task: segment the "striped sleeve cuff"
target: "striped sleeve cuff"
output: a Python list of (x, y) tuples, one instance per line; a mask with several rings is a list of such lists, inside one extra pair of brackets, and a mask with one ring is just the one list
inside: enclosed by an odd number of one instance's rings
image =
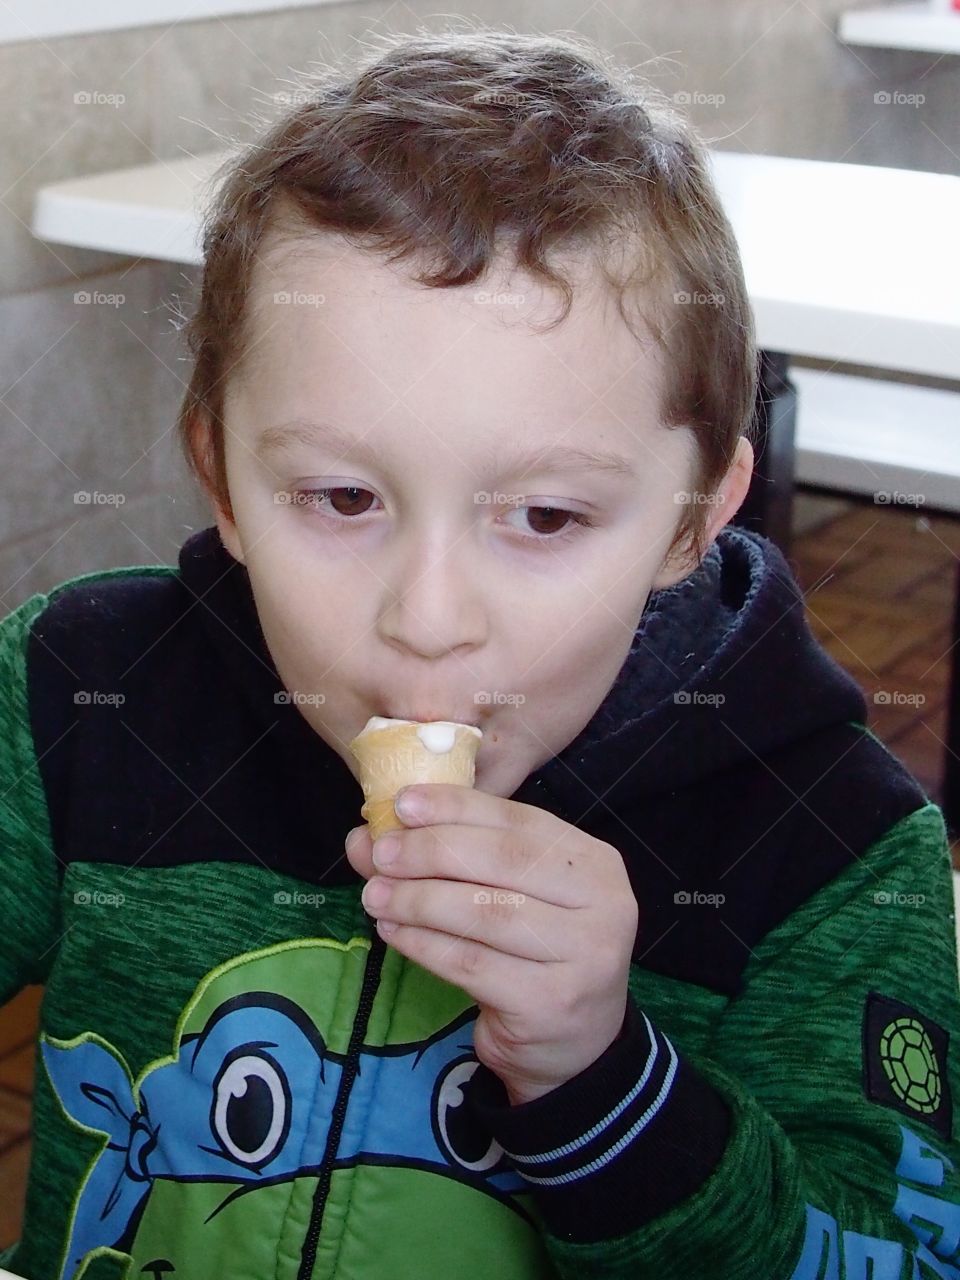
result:
[(684, 1058), (629, 997), (620, 1036), (586, 1070), (534, 1101), (511, 1107), (502, 1080), (481, 1063), (474, 1073), (467, 1095), (478, 1119), (503, 1148), (506, 1156), (530, 1187), (547, 1230), (560, 1240), (583, 1243), (609, 1239), (637, 1229), (695, 1193), (719, 1163), (730, 1137), (730, 1111), (721, 1095)]

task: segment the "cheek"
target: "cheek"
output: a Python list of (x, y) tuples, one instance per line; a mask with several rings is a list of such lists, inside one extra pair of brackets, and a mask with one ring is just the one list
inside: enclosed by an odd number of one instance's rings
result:
[(630, 593), (625, 592), (623, 580), (603, 590), (602, 584), (592, 583), (589, 591), (567, 592), (562, 610), (554, 609), (548, 617), (539, 614), (537, 623), (528, 627), (527, 641), (542, 653), (546, 647), (549, 651), (543, 662), (562, 667), (560, 678), (589, 683), (595, 667), (606, 668), (618, 653), (624, 655), (629, 649), (647, 594), (636, 592), (636, 579), (630, 579)]
[(341, 678), (342, 663), (363, 624), (350, 613), (349, 597), (344, 605), (340, 603), (342, 598), (317, 586), (315, 579), (307, 582), (281, 564), (271, 565), (261, 561), (250, 573), (251, 584), (265, 640), (278, 671), (286, 684), (305, 689), (315, 685), (332, 686)]
[(578, 628), (556, 645), (557, 667), (553, 677), (554, 685), (562, 700), (562, 716), (566, 734), (570, 738), (586, 724), (609, 691), (629, 654), (642, 606), (641, 600), (636, 605), (636, 614), (624, 620), (612, 615), (609, 609), (599, 605), (590, 611)]
[(558, 618), (542, 628), (537, 639), (526, 636), (521, 648), (519, 644), (510, 668), (516, 672), (516, 683), (526, 698), (525, 713), (535, 717), (543, 727), (544, 736), (569, 738), (571, 725), (577, 731), (593, 712), (610, 687), (628, 655), (636, 625), (624, 625), (602, 604), (596, 604), (575, 621), (569, 617)]

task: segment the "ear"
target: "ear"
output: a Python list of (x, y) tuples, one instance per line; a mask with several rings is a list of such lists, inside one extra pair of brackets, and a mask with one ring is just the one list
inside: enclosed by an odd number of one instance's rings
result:
[(231, 517), (227, 515), (219, 504), (215, 502), (216, 522), (221, 540), (234, 559), (240, 563), (245, 564), (244, 556), (236, 525)]
[(188, 428), (190, 450), (204, 492), (210, 503), (221, 540), (234, 559), (241, 563), (245, 563), (241, 544), (232, 512), (225, 508), (217, 490), (211, 433), (211, 425), (206, 414), (199, 410), (190, 417)]
[[(738, 441), (734, 459), (716, 492), (715, 501), (710, 503), (710, 514), (704, 533), (703, 552), (710, 548), (717, 535), (739, 510), (748, 493), (753, 472), (754, 455), (751, 443), (744, 435)], [(659, 590), (679, 582), (697, 568), (700, 562), (696, 549), (679, 547), (669, 551), (651, 586), (651, 590)]]

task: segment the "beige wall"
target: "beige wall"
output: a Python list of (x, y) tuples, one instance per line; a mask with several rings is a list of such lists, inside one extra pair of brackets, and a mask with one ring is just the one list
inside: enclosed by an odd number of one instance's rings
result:
[[(432, 5), (360, 3), (0, 47), (0, 443), (0, 616), (32, 594), (82, 572), (124, 564), (172, 563), (188, 533), (210, 523), (210, 514), (177, 455), (172, 426), (187, 370), (173, 320), (172, 300), (191, 298), (195, 270), (39, 243), (28, 230), (35, 188), (53, 180), (215, 148), (246, 133), (248, 113), (312, 59), (349, 49), (369, 29), (411, 30), (445, 25)], [(710, 144), (732, 149), (959, 173), (958, 58), (845, 47), (832, 34), (844, 0), (614, 0), (606, 4), (493, 0), (470, 14), (522, 30), (578, 30), (631, 64), (661, 58), (648, 72), (666, 92), (691, 94), (690, 115)], [(926, 95), (921, 107), (875, 104), (874, 93), (894, 89)], [(74, 105), (74, 94), (82, 89), (126, 96), (122, 107)], [(77, 504), (78, 491), (124, 494), (120, 507)], [(123, 296), (120, 305), (77, 305), (78, 290)]]

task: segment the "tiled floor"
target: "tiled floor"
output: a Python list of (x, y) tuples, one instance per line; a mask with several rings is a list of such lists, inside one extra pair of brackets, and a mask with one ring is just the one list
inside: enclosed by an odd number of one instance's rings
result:
[[(790, 559), (804, 593), (813, 631), (836, 659), (856, 676), (867, 693), (871, 726), (908, 765), (932, 799), (940, 800), (953, 586), (960, 549), (960, 519), (917, 516), (916, 511), (841, 502), (807, 496), (797, 503), (796, 532)], [(0, 1011), (0, 1248), (18, 1237), (30, 1143), (29, 1129), (37, 1011), (42, 990), (33, 986)], [(960, 868), (960, 838), (954, 842), (954, 865)], [(890, 695), (889, 700), (873, 701), (876, 694)]]

